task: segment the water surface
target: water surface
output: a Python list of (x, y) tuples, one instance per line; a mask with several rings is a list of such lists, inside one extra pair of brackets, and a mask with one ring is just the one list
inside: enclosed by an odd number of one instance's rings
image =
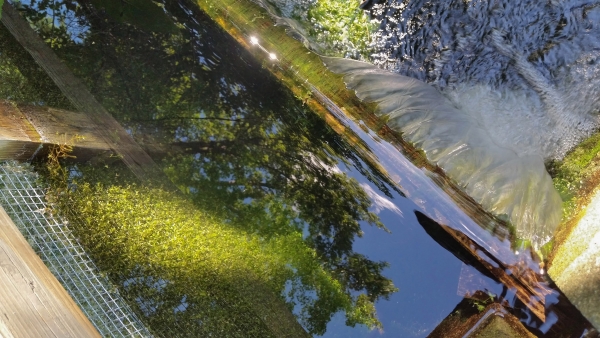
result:
[[(82, 2), (22, 2), (22, 13), (30, 19), (38, 32), (107, 109), (150, 154), (177, 187), (201, 210), (209, 212), (230, 226), (268, 239), (280, 232), (297, 231), (318, 255), (323, 267), (340, 276), (348, 268), (347, 291), (354, 296), (367, 293), (374, 299), (383, 330), (368, 330), (365, 326), (347, 327), (343, 312), (300, 321), (308, 331), (332, 337), (425, 337), (449, 314), (468, 291), (483, 290), (500, 295), (503, 288), (475, 262), (439, 237), (430, 236), (433, 221), (422, 221), (425, 214), (455, 229), (465, 231), (477, 229), (474, 241), (490, 252), (508, 252), (511, 243), (505, 230), (500, 238), (484, 230), (451, 201), (425, 172), (409, 162), (395, 145), (384, 142), (374, 133), (341, 115), (334, 116), (347, 132), (340, 134), (304, 105), (302, 97), (296, 97), (271, 76), (262, 60), (256, 60), (192, 4), (185, 2), (164, 3), (163, 12), (152, 7), (137, 12), (112, 2)], [(20, 48), (3, 32), (3, 42), (15, 52), (0, 54), (6, 74), (19, 73), (11, 77), (3, 74), (3, 98), (37, 104), (70, 108), (68, 103), (44, 76), (30, 76), (40, 70), (29, 61), (16, 59)], [(380, 286), (395, 286), (399, 290), (381, 289), (372, 294), (369, 277), (377, 277)], [(479, 283), (460, 283), (465, 273), (479, 276)], [(15, 83), (30, 88), (35, 85), (48, 90), (36, 89), (23, 93), (15, 89)], [(522, 261), (517, 255), (502, 256), (508, 265)], [(185, 310), (170, 309), (175, 318), (185, 318)], [(301, 313), (303, 307), (290, 305), (295, 314)], [(356, 259), (363, 265), (349, 266), (350, 259)], [(125, 288), (132, 282), (115, 281)], [(184, 335), (185, 331), (174, 328), (176, 335)], [(353, 283), (363, 277), (368, 284)], [(46, 13), (53, 13), (53, 20), (48, 20)], [(350, 143), (348, 135), (360, 141)], [(360, 273), (367, 267), (367, 279)], [(139, 314), (152, 316), (138, 308)], [(525, 262), (535, 264), (531, 259), (526, 257)], [(146, 21), (144, 14), (155, 19)]]

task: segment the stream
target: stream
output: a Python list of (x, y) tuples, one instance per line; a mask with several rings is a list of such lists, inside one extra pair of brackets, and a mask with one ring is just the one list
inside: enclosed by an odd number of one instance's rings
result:
[[(402, 146), (385, 140), (363, 122), (347, 116), (315, 88), (304, 97), (289, 90), (269, 72), (269, 60), (255, 57), (192, 2), (93, 0), (89, 2), (30, 0), (12, 4), (104, 107), (146, 151), (196, 210), (210, 215), (232, 231), (256, 237), (266, 245), (292, 233), (299, 237), (325, 272), (355, 304), (362, 294), (374, 305), (379, 325), (364, 325), (368, 318), (351, 325), (350, 307), (320, 289), (321, 283), (308, 277), (294, 256), (283, 263), (286, 279), (281, 284), (278, 276), (265, 276), (264, 285), (277, 295), (310, 335), (328, 337), (427, 337), (448, 315), (496, 303), (504, 305), (535, 335), (553, 337), (559, 334), (579, 336), (594, 329), (547, 278), (536, 254), (515, 244), (515, 237), (503, 223), (482, 210), (464, 210), (440, 183), (443, 177), (409, 161)], [(537, 126), (548, 132), (558, 123), (544, 114), (545, 106), (569, 110), (578, 121), (567, 124), (575, 143), (597, 126), (592, 113), (598, 109), (597, 67), (599, 6), (572, 1), (514, 8), (500, 1), (490, 10), (481, 2), (441, 3), (394, 2), (373, 5), (370, 13), (384, 22), (373, 63), (434, 86), (443, 101), (462, 111), (468, 110), (485, 127), (498, 123), (496, 115), (517, 126), (495, 131), (489, 137), (515, 142), (498, 144), (516, 151), (516, 159), (539, 157), (535, 165), (543, 168), (544, 159), (561, 157), (571, 145), (550, 145), (564, 136), (528, 132)], [(152, 292), (136, 295), (134, 285), (166, 280), (159, 268), (152, 272), (131, 269), (126, 276), (111, 275), (112, 282), (123, 291), (128, 303), (157, 336), (192, 336), (200, 333), (244, 338), (244, 319), (263, 315), (219, 301), (195, 304), (190, 290), (149, 286)], [(4, 28), (0, 27), (0, 99), (38, 106), (73, 110), (71, 103)], [(98, 167), (118, 187), (123, 165), (109, 161), (105, 166), (77, 163), (72, 168), (76, 180)], [(236, 319), (214, 331), (204, 331), (212, 317), (222, 312)], [(518, 280), (533, 284), (531, 304), (508, 282)], [(502, 51), (490, 41), (492, 26), (513, 44)], [(327, 119), (308, 109), (307, 97), (317, 98), (328, 110)], [(533, 20), (523, 27), (505, 23), (525, 10)], [(527, 78), (518, 64), (525, 57), (534, 69)], [(534, 28), (538, 22), (555, 22), (550, 29)], [(585, 74), (590, 81), (573, 81), (575, 74)], [(419, 35), (423, 39), (407, 40), (406, 31)], [(483, 107), (492, 107), (485, 115), (472, 112)], [(521, 183), (504, 182), (499, 191)], [(531, 121), (532, 125), (514, 123), (514, 119)], [(473, 175), (458, 180), (472, 184)], [(545, 318), (533, 313), (538, 305)], [(463, 137), (459, 126), (450, 131)], [(506, 55), (515, 48), (522, 54)], [(497, 186), (504, 176), (489, 185)]]

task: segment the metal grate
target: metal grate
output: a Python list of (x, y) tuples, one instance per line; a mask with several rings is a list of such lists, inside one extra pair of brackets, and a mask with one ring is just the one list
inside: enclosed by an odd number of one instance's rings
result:
[(70, 231), (66, 222), (48, 212), (44, 194), (36, 174), (29, 165), (11, 162), (0, 162), (0, 203), (32, 247), (71, 296), (103, 337), (151, 337), (152, 335), (122, 298), (117, 290), (106, 277), (100, 275), (96, 266)]

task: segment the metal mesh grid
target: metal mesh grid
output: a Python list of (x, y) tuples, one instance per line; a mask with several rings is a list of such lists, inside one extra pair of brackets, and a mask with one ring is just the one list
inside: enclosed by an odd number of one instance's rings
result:
[(0, 203), (32, 247), (71, 296), (103, 337), (151, 337), (152, 335), (124, 301), (116, 289), (107, 278), (100, 275), (96, 266), (71, 233), (66, 222), (52, 215), (46, 205), (44, 192), (39, 186), (37, 176), (29, 165), (12, 162), (0, 162)]

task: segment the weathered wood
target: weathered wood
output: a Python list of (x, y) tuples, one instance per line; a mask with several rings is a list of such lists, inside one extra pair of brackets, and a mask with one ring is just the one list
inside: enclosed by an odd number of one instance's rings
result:
[(100, 337), (98, 332), (29, 245), (4, 210), (0, 206), (0, 286), (0, 337)]
[(98, 132), (107, 144), (117, 153), (136, 176), (142, 180), (162, 174), (152, 159), (133, 139), (127, 132), (102, 106), (86, 88), (85, 84), (74, 75), (71, 71), (46, 44), (20, 15), (14, 7), (5, 1), (2, 10), (1, 21), (15, 38), (52, 79), (77, 110), (85, 113), (98, 127)]
[(73, 146), (73, 151), (72, 155), (83, 161), (87, 160), (94, 156), (111, 151), (111, 146), (106, 142), (98, 131), (98, 127), (85, 114), (63, 110), (37, 106), (20, 105), (7, 101), (0, 101), (0, 160), (16, 159), (21, 160), (31, 159), (35, 154), (44, 154), (44, 149), (40, 146), (47, 145), (69, 144)]
[(506, 264), (491, 255), (483, 248), (474, 243), (468, 236), (461, 232), (444, 225), (439, 225), (457, 242), (467, 249), (473, 257), (477, 259), (493, 276), (505, 286), (515, 292), (517, 298), (523, 302), (536, 317), (544, 321), (546, 317), (546, 296), (556, 292), (543, 282), (538, 274), (532, 270), (522, 262), (514, 265)]

